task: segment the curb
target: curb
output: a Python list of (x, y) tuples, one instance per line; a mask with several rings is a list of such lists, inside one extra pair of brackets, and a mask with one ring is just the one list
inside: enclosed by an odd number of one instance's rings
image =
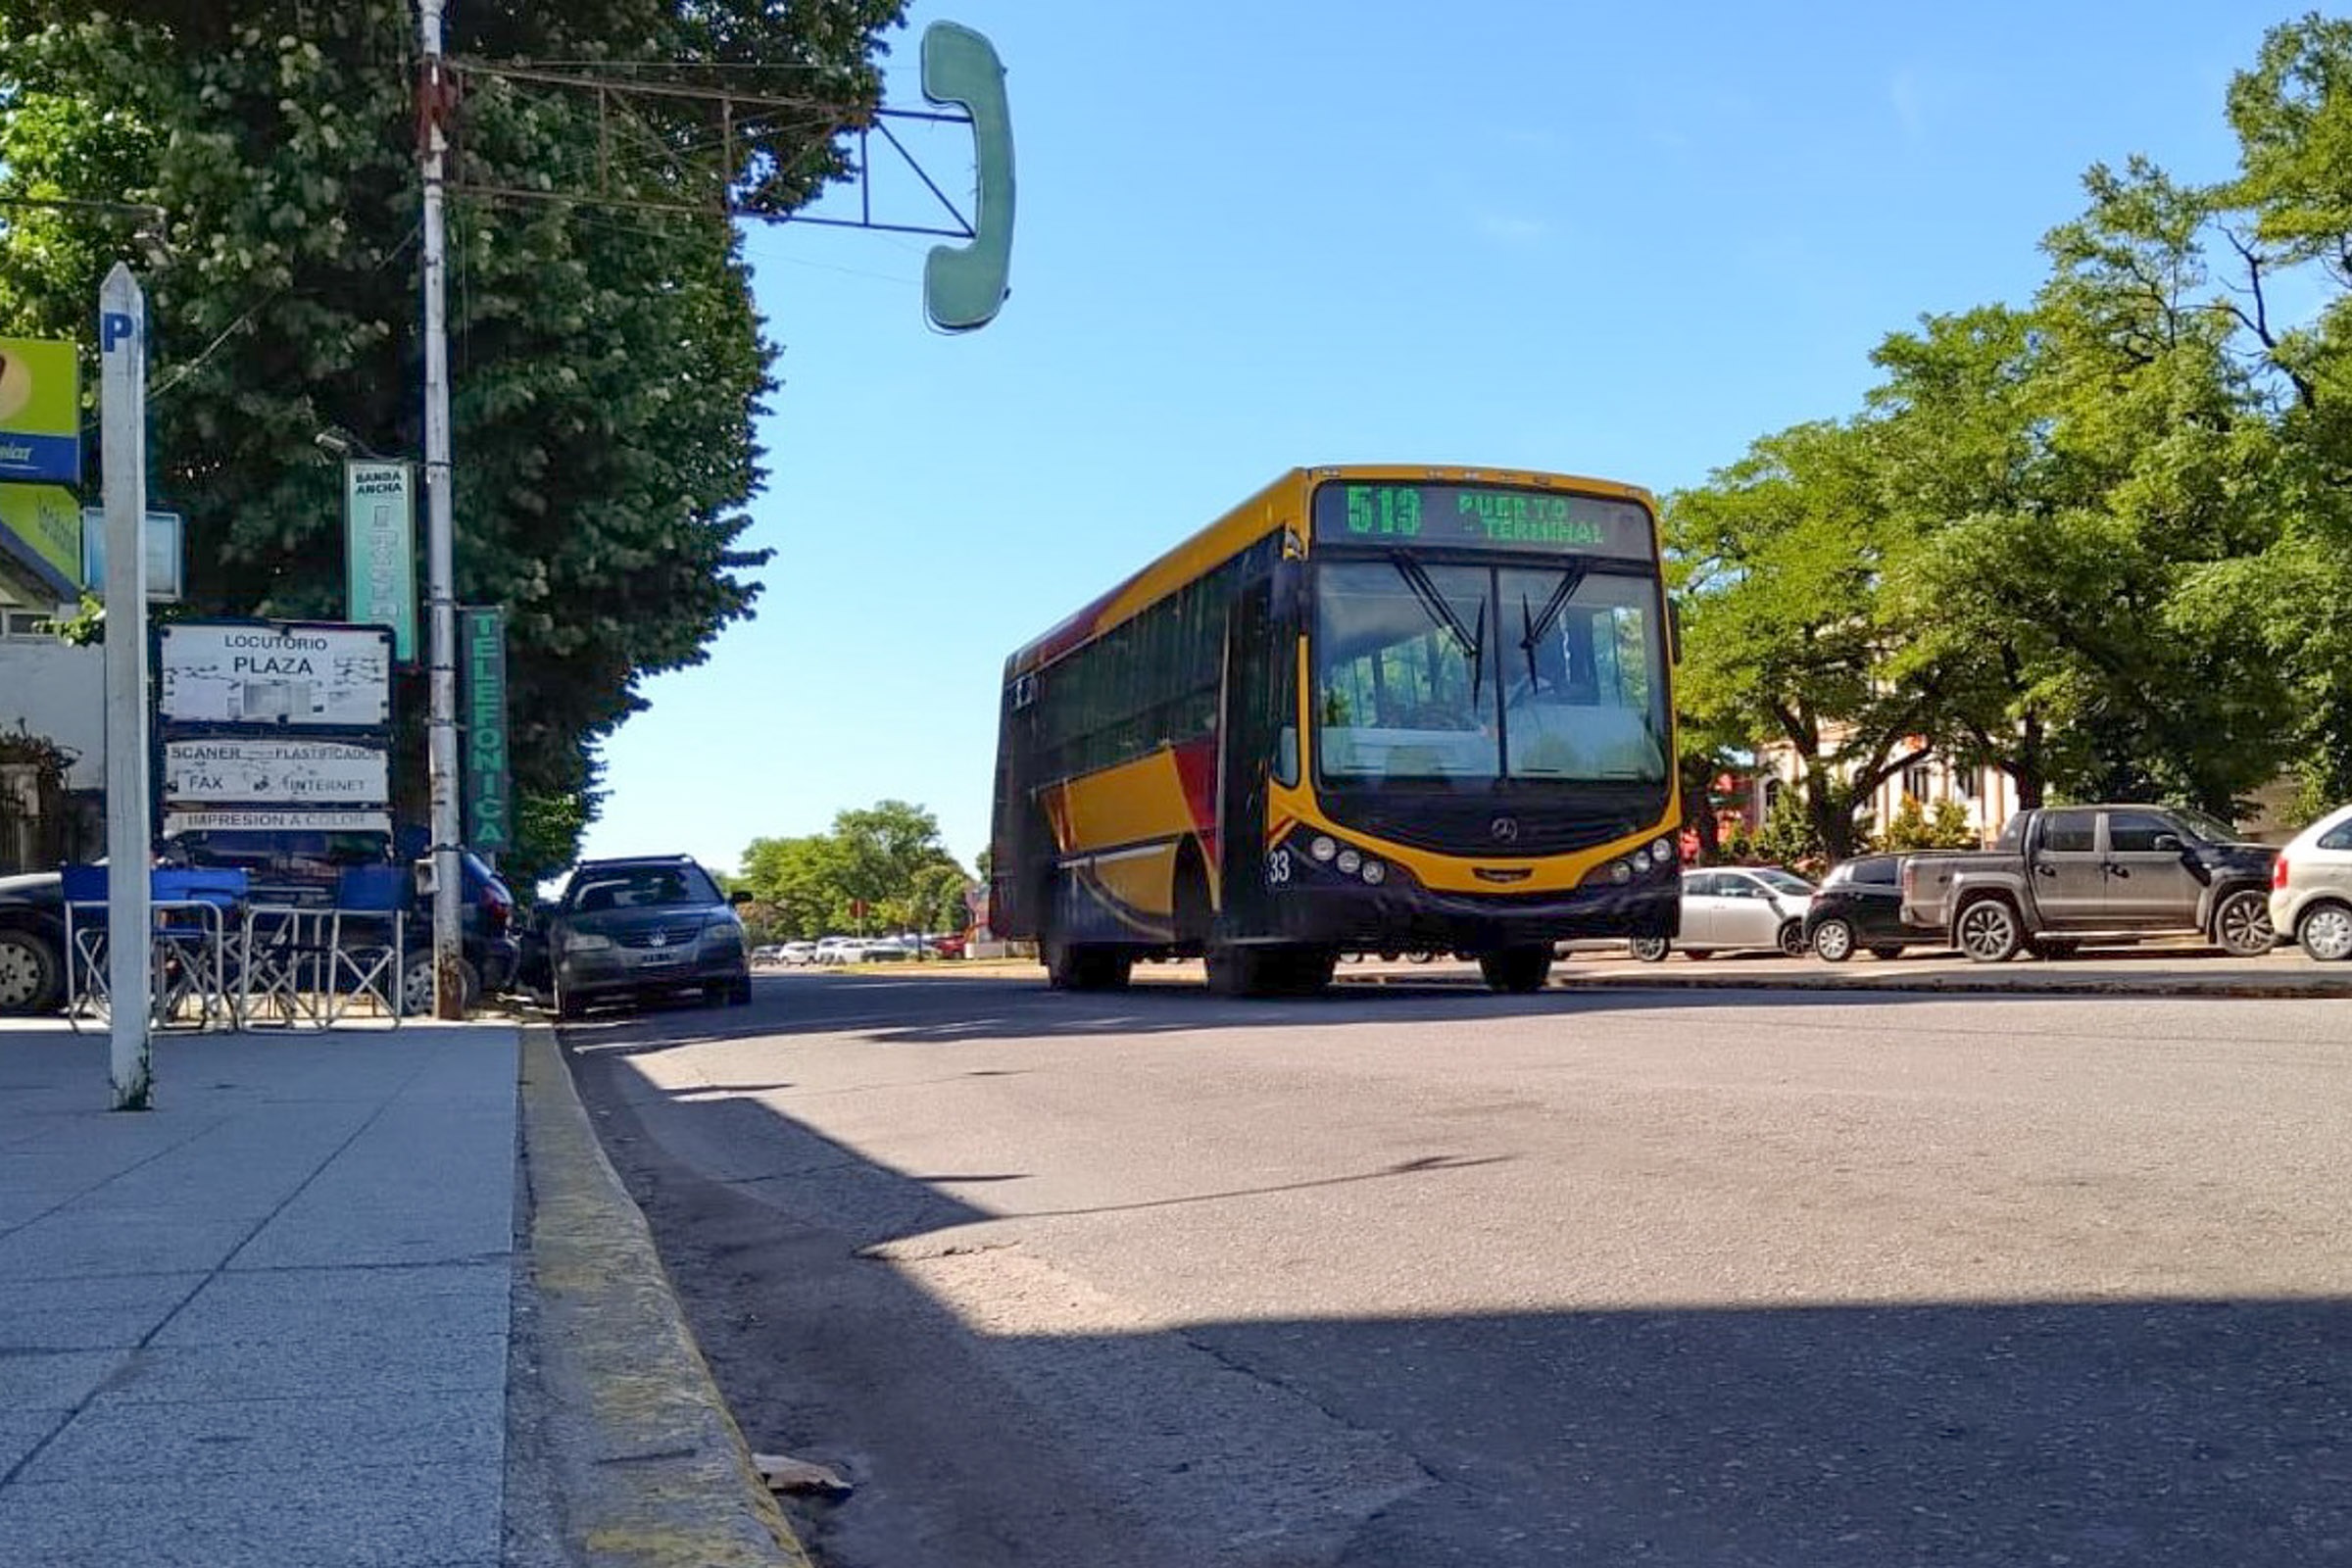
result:
[(587, 1568), (811, 1568), (774, 1499), (754, 1470), (750, 1452), (699, 1350), (642, 1215), (605, 1154), (578, 1096), (553, 1026), (527, 1023), (522, 1029), (521, 1107), (532, 1282), (538, 1295), (566, 1532)]

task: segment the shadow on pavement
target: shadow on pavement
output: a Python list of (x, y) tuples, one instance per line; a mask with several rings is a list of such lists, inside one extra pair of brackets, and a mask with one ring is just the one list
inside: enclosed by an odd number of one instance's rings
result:
[[(1898, 1562), (2199, 1568), (2352, 1560), (2352, 1301), (2337, 1298), (1761, 1305), (1138, 1325), (1009, 1240), (956, 1247), (933, 1234), (970, 1224), (1091, 1210), (981, 1210), (934, 1184), (1023, 1181), (1023, 1172), (907, 1176), (754, 1101), (649, 1092), (624, 1058), (707, 1036), (659, 1034), (675, 1017), (565, 1031), (584, 1091), (680, 1285), (703, 1348), (752, 1443), (844, 1465), (860, 1485), (845, 1503), (804, 1505), (801, 1524), (829, 1568), (1273, 1568), (1623, 1563), (1864, 1568)], [(943, 1045), (1004, 1033), (1102, 1032), (1197, 1029), (1270, 1010), (1195, 995), (958, 1003), (928, 981), (942, 1015), (909, 1022), (891, 983), (837, 982), (760, 1007), (741, 1032), (864, 1031), (879, 1045)], [(1732, 1005), (1703, 996), (1505, 999), (1441, 994), (1377, 1000), (1465, 1018), (1561, 1008)], [(1067, 1332), (1000, 1329), (968, 1304), (990, 1295), (1068, 1306)], [(760, 1177), (722, 1180), (674, 1151), (736, 1148), (739, 1134), (760, 1140)], [(1322, 1180), (1408, 1180), (1465, 1163), (1443, 1156)], [(1348, 1022), (1364, 1003), (1282, 1004), (1318, 1024)], [(1787, 1004), (1876, 1007), (1924, 999), (1810, 997)], [(1287, 1188), (1205, 1193), (1167, 1201), (1247, 1201)]]
[[(1318, 997), (1233, 1000), (1182, 983), (1154, 983), (1112, 994), (1065, 994), (1021, 981), (808, 976), (756, 982), (756, 1003), (747, 1008), (719, 1008), (693, 1003), (654, 1002), (634, 1011), (601, 1010), (564, 1028), (574, 1049), (627, 1053), (742, 1039), (854, 1032), (879, 1045), (937, 1046), (988, 1040), (1144, 1035), (1261, 1026), (1278, 1018), (1315, 1029), (1408, 1020), (1470, 1023), (1494, 1018), (1665, 1009), (1685, 1010), (1983, 1005), (2125, 1004), (2144, 1000), (2126, 994), (2057, 994), (1840, 990), (1744, 990), (1729, 987), (1642, 990), (1635, 980), (1556, 988), (1532, 996), (1500, 996), (1455, 984), (1402, 982), (1340, 986)], [(2193, 1005), (2231, 999), (2173, 996), (2167, 1004)]]

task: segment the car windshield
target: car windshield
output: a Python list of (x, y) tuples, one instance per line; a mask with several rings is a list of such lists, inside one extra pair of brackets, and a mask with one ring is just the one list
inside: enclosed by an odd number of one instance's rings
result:
[(573, 913), (713, 905), (721, 902), (713, 886), (698, 867), (662, 865), (597, 868), (580, 872), (566, 895), (566, 907)]
[(1505, 777), (1529, 781), (1659, 783), (1666, 777), (1667, 730), (1654, 577), (1590, 569), (1583, 561), (1540, 567), (1429, 565), (1400, 551), (1382, 561), (1333, 561), (1318, 567), (1315, 670), (1319, 771), (1332, 782), (1410, 781), (1480, 785)]
[(1777, 892), (1796, 896), (1809, 895), (1815, 891), (1814, 885), (1787, 871), (1775, 868), (1756, 871), (1750, 874)]

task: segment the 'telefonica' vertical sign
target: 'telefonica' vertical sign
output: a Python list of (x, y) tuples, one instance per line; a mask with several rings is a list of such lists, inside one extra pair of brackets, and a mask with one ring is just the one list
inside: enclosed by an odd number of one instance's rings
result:
[(400, 461), (349, 460), (344, 464), (347, 541), (348, 618), (352, 623), (389, 625), (394, 629), (394, 658), (402, 665), (416, 662), (416, 611), (414, 525), (415, 465)]
[(460, 610), (460, 654), (465, 679), (466, 740), (463, 770), (466, 843), (479, 854), (492, 858), (513, 848), (514, 834), (511, 814), (506, 655), (502, 609), (495, 607), (467, 607)]

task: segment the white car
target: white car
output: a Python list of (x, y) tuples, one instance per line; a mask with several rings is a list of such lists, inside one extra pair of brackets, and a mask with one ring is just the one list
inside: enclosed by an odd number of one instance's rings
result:
[(2296, 941), (2310, 957), (2325, 961), (2352, 959), (2352, 804), (2332, 811), (2307, 827), (2281, 850), (2273, 863), (2273, 887), (2268, 904), (2273, 927), (2281, 937)]
[(835, 965), (854, 960), (852, 955), (863, 946), (861, 939), (837, 935), (823, 937), (814, 945), (811, 961), (818, 964)]
[(1629, 946), (1634, 957), (1658, 962), (1678, 944), (1692, 960), (1730, 950), (1776, 950), (1788, 956), (1801, 956), (1808, 951), (1802, 928), (1815, 887), (1794, 873), (1776, 867), (1714, 867), (1686, 870), (1682, 881), (1680, 937), (1672, 942), (1664, 938), (1635, 938)]
[(797, 966), (808, 965), (816, 961), (817, 944), (809, 941), (794, 940), (780, 945), (776, 950), (777, 961), (784, 964)]

